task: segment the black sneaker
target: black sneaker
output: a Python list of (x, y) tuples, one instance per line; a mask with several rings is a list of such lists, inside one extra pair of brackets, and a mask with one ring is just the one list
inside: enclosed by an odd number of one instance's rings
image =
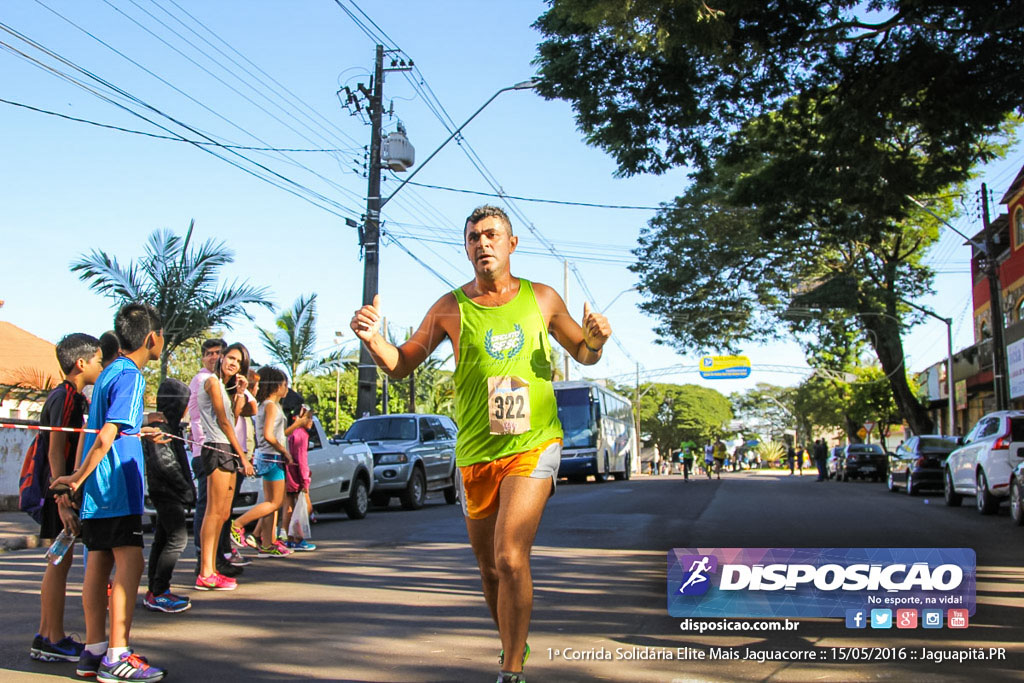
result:
[(226, 561), (216, 564), (216, 572), (230, 578), (235, 578), (243, 574), (244, 570), (242, 567), (233, 565)]
[(30, 657), (35, 660), (49, 662), (65, 661), (70, 662), (77, 662), (84, 648), (83, 644), (67, 636), (55, 644), (39, 634), (35, 634), (30, 650)]

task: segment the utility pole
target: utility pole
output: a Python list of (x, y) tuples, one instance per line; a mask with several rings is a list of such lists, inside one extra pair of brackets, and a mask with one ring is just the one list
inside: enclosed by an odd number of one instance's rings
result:
[(1007, 370), (1001, 288), (998, 263), (994, 237), (989, 218), (987, 185), (982, 183), (981, 190), (982, 218), (983, 222), (986, 266), (985, 270), (989, 285), (993, 362), (993, 385), (996, 403), (996, 410), (1006, 410), (1010, 407), (1007, 382)]
[[(569, 273), (568, 261), (563, 261), (563, 297), (567, 310), (569, 305), (568, 291)], [(564, 368), (563, 373), (565, 382), (570, 380), (570, 358), (568, 352), (564, 352)]]
[[(358, 87), (368, 99), (367, 109), (371, 120), (371, 141), (369, 155), (369, 165), (367, 207), (361, 238), (364, 255), (363, 305), (371, 304), (378, 293), (379, 263), (379, 235), (382, 122), (383, 106), (383, 67), (384, 49), (382, 45), (376, 45), (375, 68), (370, 91), (361, 83)], [(375, 414), (377, 393), (377, 368), (365, 345), (361, 343), (359, 361), (356, 418)]]
[[(409, 376), (409, 398), (408, 413), (416, 413), (416, 390), (415, 379), (416, 371), (414, 367)], [(413, 333), (413, 327), (409, 327), (408, 336), (410, 340)]]

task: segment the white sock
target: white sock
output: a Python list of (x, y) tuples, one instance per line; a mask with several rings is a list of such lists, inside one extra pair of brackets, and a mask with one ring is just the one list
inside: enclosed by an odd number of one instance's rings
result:
[(91, 644), (86, 644), (84, 649), (94, 656), (102, 655), (107, 651), (108, 641), (102, 641), (102, 642)]
[(117, 662), (122, 654), (130, 651), (130, 648), (126, 647), (111, 647), (107, 649), (107, 653), (106, 655), (107, 661), (113, 662)]

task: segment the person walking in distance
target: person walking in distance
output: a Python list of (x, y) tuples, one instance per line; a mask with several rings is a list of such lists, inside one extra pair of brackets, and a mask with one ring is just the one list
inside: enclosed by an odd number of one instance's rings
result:
[(474, 270), (474, 279), (444, 295), (432, 305), (417, 331), (400, 348), (388, 343), (380, 333), (381, 315), (380, 297), (356, 311), (350, 326), (378, 365), (393, 379), (405, 378), (434, 351), (444, 338), (451, 340), (455, 359), (456, 418), (460, 428), (456, 451), (461, 497), (469, 539), (479, 566), (484, 596), (501, 638), (500, 683), (524, 682), (523, 666), (530, 652), (526, 642), (532, 608), (533, 588), (530, 567), (531, 547), (548, 498), (553, 494), (560, 458), (562, 433), (553, 392), (549, 334), (580, 364), (591, 365), (598, 361), (611, 332), (607, 319), (584, 304), (582, 326), (572, 319), (561, 297), (550, 287), (511, 275), (510, 258), (519, 243), (506, 213), (498, 207), (482, 206), (473, 211), (464, 225), (464, 250)]

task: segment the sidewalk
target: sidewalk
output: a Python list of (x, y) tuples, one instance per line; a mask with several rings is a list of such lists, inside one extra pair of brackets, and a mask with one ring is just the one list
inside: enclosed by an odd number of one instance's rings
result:
[(20, 511), (15, 512), (0, 512), (0, 553), (16, 550), (40, 547), (38, 535), (39, 526), (29, 515)]

